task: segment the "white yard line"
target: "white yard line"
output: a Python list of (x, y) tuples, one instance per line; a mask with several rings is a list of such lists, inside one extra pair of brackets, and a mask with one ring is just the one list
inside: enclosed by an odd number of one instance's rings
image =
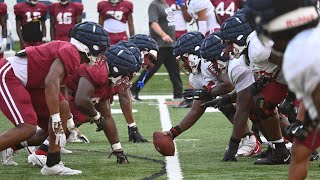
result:
[[(166, 156), (166, 164), (167, 176), (169, 180), (179, 180), (183, 179), (181, 168), (178, 157), (178, 151), (175, 142), (175, 155), (173, 156)], [(161, 122), (162, 130), (169, 130), (172, 126), (171, 122), (170, 117), (169, 111), (166, 104), (165, 105), (166, 99), (167, 98), (161, 97), (159, 98), (157, 98), (157, 99), (159, 103), (160, 118)]]
[[(160, 76), (165, 76), (170, 75), (166, 72), (159, 72), (161, 73), (156, 73), (153, 75)], [(141, 73), (136, 73), (137, 76), (141, 75)], [(186, 75), (184, 73), (180, 73), (180, 75)]]

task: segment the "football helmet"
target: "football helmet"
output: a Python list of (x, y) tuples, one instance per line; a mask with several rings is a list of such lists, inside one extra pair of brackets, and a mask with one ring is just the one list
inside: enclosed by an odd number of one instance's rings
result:
[(204, 40), (201, 46), (200, 51), (201, 57), (207, 60), (207, 61), (211, 61), (213, 63), (218, 65), (216, 66), (220, 69), (224, 69), (226, 67), (227, 63), (227, 62), (230, 58), (229, 53), (227, 53), (223, 50), (228, 46), (224, 44), (222, 39), (221, 36), (221, 32), (218, 31), (211, 34)]
[(40, 1), (38, 0), (27, 0), (25, 1), (31, 4), (35, 5)]
[(106, 50), (109, 46), (109, 38), (108, 34), (104, 28), (98, 24), (94, 22), (91, 22), (87, 21), (87, 22), (78, 23), (71, 29), (70, 34), (69, 34), (71, 38), (70, 43), (71, 43), (77, 47), (78, 51), (85, 53), (90, 60), (90, 64), (92, 64), (96, 62), (97, 58), (98, 55)]
[(157, 58), (157, 54), (159, 50), (159, 48), (156, 41), (154, 39), (147, 35), (142, 34), (138, 34), (131, 37), (130, 37), (129, 41), (133, 43), (139, 48), (141, 53), (142, 53), (143, 59), (143, 61), (142, 66), (145, 70), (150, 71), (154, 68), (155, 65), (154, 65)]
[(244, 13), (240, 11), (239, 13), (235, 13), (235, 15), (228, 18), (221, 26), (221, 33), (225, 43), (227, 46), (225, 50), (226, 53), (229, 53), (231, 58), (239, 58), (244, 50), (247, 48), (247, 38), (253, 31), (253, 30), (250, 24), (247, 20)]
[(59, 0), (59, 2), (63, 5), (69, 4), (68, 3), (72, 0)]
[(111, 2), (113, 4), (117, 4), (122, 0), (109, 0), (109, 2)]
[(140, 52), (139, 48), (136, 45), (129, 41), (123, 40), (119, 41), (116, 45), (121, 45), (123, 46), (132, 52), (136, 59), (137, 63), (136, 72), (138, 72), (141, 68), (143, 60), (142, 55)]
[(194, 74), (198, 74), (198, 67), (201, 59), (200, 52), (201, 43), (203, 42), (205, 38), (203, 34), (199, 32), (188, 32), (179, 38), (176, 42), (174, 46), (174, 52), (173, 52), (176, 57), (177, 61), (180, 63), (179, 67), (181, 71), (188, 75), (191, 73)]
[(270, 37), (274, 40), (280, 38), (284, 38), (286, 39), (291, 38), (304, 29), (312, 27), (316, 27), (319, 22), (319, 13), (317, 10), (317, 0), (283, 0), (279, 1), (265, 0), (250, 0), (246, 2), (245, 8), (247, 17), (249, 21), (256, 26), (256, 30), (260, 39), (263, 43)]

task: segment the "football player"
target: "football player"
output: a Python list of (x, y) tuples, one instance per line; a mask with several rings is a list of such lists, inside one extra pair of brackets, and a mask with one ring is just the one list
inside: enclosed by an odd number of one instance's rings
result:
[(214, 6), (214, 10), (218, 20), (218, 23), (221, 25), (225, 20), (231, 16), (233, 16), (236, 11), (238, 11), (238, 9), (242, 8), (243, 5), (245, 0), (211, 0), (212, 5)]
[(0, 51), (0, 58), (3, 58), (3, 54), (6, 49), (7, 45), (7, 6), (6, 4), (1, 2), (0, 5), (0, 21), (1, 29), (0, 40), (1, 38), (0, 44), (1, 42)]
[[(77, 127), (86, 122), (94, 122), (97, 126), (97, 132), (103, 130), (112, 148), (112, 152), (109, 157), (113, 154), (117, 157), (117, 163), (128, 163), (128, 160), (122, 149), (118, 135), (117, 128), (111, 113), (110, 105), (113, 101), (114, 87), (118, 86), (119, 88), (124, 90), (130, 86), (130, 82), (129, 77), (135, 72), (137, 63), (135, 58), (129, 50), (122, 46), (114, 45), (109, 48), (104, 54), (98, 57), (98, 61), (94, 66), (81, 65), (76, 76), (73, 79), (68, 85), (68, 97), (73, 118)], [(44, 165), (47, 159), (46, 154), (45, 141), (44, 144), (35, 152), (28, 157), (31, 162), (41, 167)]]
[(81, 3), (75, 2), (70, 2), (70, 0), (58, 0), (61, 2), (49, 4), (48, 10), (49, 8), (50, 20), (50, 32), (51, 40), (57, 40), (68, 41), (71, 39), (68, 35), (69, 32), (75, 24), (80, 23), (82, 20), (83, 6)]
[(26, 2), (21, 2), (14, 5), (14, 13), (16, 17), (16, 29), (20, 42), (20, 49), (24, 49), (25, 47), (32, 46), (36, 46), (41, 44), (47, 41), (46, 38), (46, 26), (45, 22), (47, 13), (47, 7), (48, 6), (43, 3), (37, 1), (39, 0), (26, 0)]
[[(128, 131), (129, 141), (131, 141), (135, 143), (138, 142), (147, 142), (147, 140), (142, 136), (138, 130), (138, 128), (133, 116), (132, 109), (132, 101), (131, 97), (130, 88), (124, 89), (126, 90), (119, 89), (114, 92), (114, 94), (118, 94), (120, 106), (127, 123), (128, 127)], [(129, 41), (123, 40), (122, 40), (117, 43), (117, 45), (121, 45), (125, 47), (132, 52), (135, 57), (137, 61), (137, 66), (135, 71), (137, 72), (141, 69), (143, 61), (142, 54), (142, 53), (138, 47), (133, 43)], [(132, 79), (132, 78), (133, 77), (129, 78)]]
[[(244, 89), (246, 94), (240, 95), (240, 91), (237, 92), (237, 111), (235, 117), (236, 120), (232, 135), (230, 139), (229, 146), (224, 159), (233, 161), (240, 140), (244, 133), (244, 128), (247, 124), (248, 114), (250, 111), (251, 120), (260, 124), (260, 128), (265, 136), (272, 144), (272, 151), (271, 155), (261, 159), (256, 159), (255, 164), (285, 164), (290, 162), (290, 154), (285, 145), (281, 132), (278, 113), (275, 109), (278, 104), (286, 97), (288, 89), (280, 72), (280, 68), (268, 59), (271, 52), (271, 48), (263, 46), (260, 42), (255, 32), (251, 27), (243, 12), (245, 11), (238, 11), (235, 15), (227, 19), (221, 27), (222, 37), (227, 45), (225, 52), (230, 54), (231, 58), (242, 58), (249, 66), (256, 76), (255, 80), (252, 80), (252, 73), (247, 72), (251, 79), (252, 84)], [(247, 110), (241, 112), (240, 108), (246, 108)], [(234, 77), (231, 74), (229, 77), (235, 81)], [(240, 103), (245, 103), (245, 105), (241, 105)], [(229, 68), (233, 65), (229, 64)]]
[(128, 24), (129, 32), (130, 36), (133, 36), (135, 33), (132, 12), (133, 14), (133, 5), (131, 1), (125, 0), (109, 0), (107, 1), (102, 1), (98, 3), (97, 12), (98, 10), (99, 16), (99, 24), (103, 26), (106, 30), (108, 33), (110, 37), (110, 42), (111, 44), (115, 44), (121, 40), (128, 40), (128, 37), (126, 33), (126, 24)]
[[(292, 148), (292, 158), (289, 170), (289, 179), (305, 179), (308, 171), (309, 157), (313, 150), (319, 147), (320, 141), (318, 130), (319, 124), (320, 102), (320, 96), (319, 55), (314, 53), (315, 47), (319, 47), (319, 41), (315, 41), (320, 35), (319, 29), (317, 28), (319, 21), (319, 13), (316, 7), (317, 1), (312, 0), (300, 1), (289, 1), (285, 0), (274, 3), (273, 1), (249, 0), (247, 3), (248, 15), (257, 28), (257, 33), (264, 44), (268, 44), (269, 37), (275, 42), (272, 48), (272, 56), (280, 62), (283, 60), (282, 65), (285, 78), (291, 91), (295, 93), (298, 99), (300, 99), (306, 111), (303, 124), (298, 125), (290, 131), (295, 137)], [(267, 14), (264, 12), (273, 12)]]
[[(48, 129), (50, 142), (48, 152), (48, 160), (45, 166), (41, 170), (42, 175), (73, 175), (82, 173), (81, 171), (75, 170), (65, 167), (60, 158), (60, 148), (65, 145), (66, 139), (62, 126), (59, 103), (64, 99), (59, 87), (72, 79), (81, 63), (87, 63), (91, 64), (96, 61), (96, 57), (108, 47), (108, 36), (106, 31), (97, 23), (87, 22), (75, 25), (70, 34), (72, 38), (70, 42), (57, 41), (34, 47), (28, 47), (23, 51), (19, 52), (16, 56), (5, 59), (0, 59), (1, 67), (0, 73), (2, 77), (0, 83), (1, 85), (0, 108), (3, 113), (15, 126), (15, 127), (6, 131), (0, 135), (0, 150), (2, 151), (19, 143), (27, 140), (35, 134), (37, 124), (43, 129)], [(41, 119), (41, 123), (38, 119), (36, 111), (32, 105), (33, 96), (27, 91), (36, 89), (45, 94), (47, 108), (50, 114), (50, 120)]]
[(190, 15), (196, 20), (198, 27), (198, 31), (202, 33), (203, 35), (207, 35), (218, 30), (219, 30), (220, 26), (217, 20), (216, 16), (214, 12), (214, 8), (210, 0), (188, 0), (187, 4), (187, 8)]
[[(196, 89), (187, 89), (183, 94), (186, 98), (190, 99), (195, 99), (190, 110), (181, 121), (177, 126), (173, 127), (169, 131), (163, 132), (170, 136), (174, 139), (175, 138), (195, 124), (203, 114), (206, 108), (200, 105), (209, 100), (219, 95), (228, 93), (233, 90), (233, 86), (230, 82), (226, 73), (220, 73), (220, 70), (216, 69), (214, 65), (209, 61), (202, 59), (200, 55), (200, 49), (201, 45), (205, 38), (203, 34), (199, 32), (189, 32), (179, 38), (175, 45), (174, 49), (174, 53), (178, 60), (181, 61), (182, 64), (179, 69), (189, 75), (189, 83)], [(234, 120), (228, 119), (232, 122)]]

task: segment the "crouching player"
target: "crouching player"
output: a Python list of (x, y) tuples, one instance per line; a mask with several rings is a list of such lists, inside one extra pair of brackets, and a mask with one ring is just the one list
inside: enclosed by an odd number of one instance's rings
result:
[[(98, 54), (104, 51), (108, 45), (107, 41), (108, 37), (107, 32), (98, 24), (91, 22), (84, 22), (76, 25), (71, 32), (71, 36), (75, 40), (70, 43), (57, 41), (34, 47), (27, 47), (25, 51), (18, 53), (18, 56), (0, 60), (2, 78), (0, 82), (1, 84), (0, 109), (5, 115), (16, 127), (8, 130), (0, 135), (0, 152), (9, 147), (12, 147), (21, 142), (27, 141), (35, 135), (37, 124), (44, 129), (48, 129), (50, 142), (48, 150), (48, 160), (41, 170), (42, 175), (73, 175), (82, 173), (81, 171), (68, 168), (61, 163), (60, 152), (60, 148), (65, 145), (66, 139), (62, 125), (60, 113), (59, 100), (63, 99), (60, 93), (60, 85), (66, 84), (76, 73), (80, 63), (88, 63), (95, 59)], [(27, 89), (37, 89), (45, 93), (46, 105), (51, 119), (38, 119), (36, 112), (32, 104), (32, 98)], [(90, 41), (81, 41), (89, 36)], [(87, 47), (85, 49), (79, 47)], [(39, 121), (46, 121), (45, 123)]]

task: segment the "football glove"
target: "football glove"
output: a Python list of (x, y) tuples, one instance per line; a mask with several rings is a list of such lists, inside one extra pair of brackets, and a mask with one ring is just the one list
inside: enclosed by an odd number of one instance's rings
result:
[(96, 122), (94, 123), (97, 125), (96, 132), (98, 132), (102, 130), (103, 130), (105, 122), (105, 120), (103, 116), (100, 116), (102, 115), (98, 112), (96, 113), (98, 113), (97, 117), (98, 115), (97, 119), (91, 118), (90, 123)]
[(269, 80), (269, 77), (265, 76), (261, 76), (263, 77), (258, 78), (250, 87), (251, 94), (254, 96), (261, 92), (261, 91), (265, 85), (266, 85)]
[(53, 128), (56, 137), (55, 142), (55, 144), (60, 146), (62, 148), (65, 146), (66, 142), (66, 136), (63, 129), (62, 124), (61, 122), (56, 122), (51, 124), (53, 125), (54, 129)]
[(235, 156), (238, 150), (240, 140), (238, 140), (231, 138), (229, 142), (229, 146), (224, 155), (224, 157), (222, 161), (229, 162), (237, 162), (237, 160)]
[(224, 95), (219, 98), (215, 99), (212, 100), (204, 103), (199, 106), (203, 107), (211, 107), (218, 108), (219, 110), (223, 107), (227, 105), (231, 104), (231, 99), (230, 95), (226, 94), (228, 95)]
[(210, 92), (206, 91), (208, 90), (200, 89), (185, 89), (183, 93), (184, 94), (182, 94), (185, 99), (191, 99), (200, 100), (207, 99), (205, 98), (211, 97)]
[(290, 113), (294, 113), (292, 114), (296, 115), (298, 110), (294, 103), (294, 102), (296, 98), (294, 93), (289, 91), (288, 94), (288, 95), (282, 102), (278, 107), (279, 112), (283, 114), (288, 116)]
[(116, 162), (120, 164), (124, 164), (129, 163), (128, 159), (124, 152), (122, 152), (124, 151), (120, 149), (120, 150), (113, 151), (108, 157), (109, 158), (113, 155), (115, 155), (117, 157), (117, 161)]
[(183, 1), (184, 0), (176, 0), (176, 4), (181, 7), (181, 6), (185, 5)]
[(148, 142), (147, 140), (143, 138), (141, 134), (139, 132), (137, 127), (135, 126), (133, 127), (128, 127), (129, 141), (131, 140), (134, 142), (132, 143), (143, 142)]

